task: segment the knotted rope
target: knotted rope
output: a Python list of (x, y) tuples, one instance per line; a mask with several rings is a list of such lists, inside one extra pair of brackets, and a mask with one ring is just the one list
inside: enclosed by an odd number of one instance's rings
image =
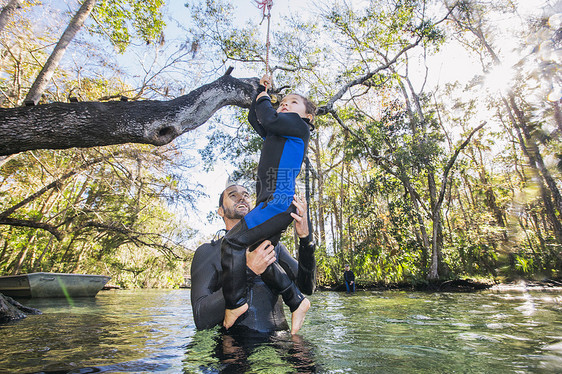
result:
[(273, 0), (254, 0), (257, 6), (262, 12), (262, 21), (259, 23), (261, 24), (265, 18), (267, 18), (267, 22), (266, 45), (266, 73), (271, 73), (271, 70), (269, 66), (269, 61), (270, 39), (270, 29), (271, 9), (273, 5)]

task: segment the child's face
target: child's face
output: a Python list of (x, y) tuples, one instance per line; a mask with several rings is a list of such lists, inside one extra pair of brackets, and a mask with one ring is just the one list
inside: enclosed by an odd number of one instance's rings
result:
[(306, 106), (303, 98), (298, 95), (291, 94), (283, 98), (277, 110), (278, 113), (287, 112), (295, 113), (299, 114), (303, 118), (311, 118), (312, 115), (306, 113)]

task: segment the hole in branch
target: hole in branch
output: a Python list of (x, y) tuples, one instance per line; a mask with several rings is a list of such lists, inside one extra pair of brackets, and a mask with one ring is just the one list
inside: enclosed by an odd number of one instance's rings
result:
[(172, 134), (174, 131), (175, 130), (171, 127), (167, 127), (160, 129), (158, 133), (159, 137), (166, 137), (172, 135)]

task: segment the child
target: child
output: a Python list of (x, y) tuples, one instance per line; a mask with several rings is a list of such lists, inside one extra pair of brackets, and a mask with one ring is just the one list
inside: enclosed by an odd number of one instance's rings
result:
[[(256, 191), (256, 207), (251, 211), (224, 236), (221, 247), (221, 262), (223, 270), (223, 291), (226, 307), (223, 325), (229, 329), (248, 308), (247, 299), (245, 250), (267, 239), (275, 246), (278, 242), (282, 233), (293, 220), (292, 214), (298, 214), (292, 202), (295, 191), (295, 183), (307, 150), (315, 107), (308, 99), (296, 94), (290, 94), (282, 100), (277, 111), (272, 107), (270, 98), (267, 93), (267, 87), (271, 87), (271, 77), (265, 75), (261, 78), (257, 96), (250, 108), (248, 119), (251, 125), (264, 140), (258, 168)], [(302, 325), (310, 304), (278, 263), (274, 261), (260, 277), (273, 292), (280, 293), (285, 303), (292, 312), (291, 333), (295, 335)]]

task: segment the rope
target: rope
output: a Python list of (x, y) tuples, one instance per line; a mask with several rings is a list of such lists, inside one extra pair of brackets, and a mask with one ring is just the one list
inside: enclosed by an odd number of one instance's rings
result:
[(262, 10), (262, 21), (259, 23), (261, 24), (265, 18), (267, 18), (267, 22), (266, 45), (266, 62), (265, 60), (266, 68), (266, 73), (271, 73), (271, 70), (269, 66), (269, 62), (270, 40), (270, 29), (271, 9), (273, 5), (273, 0), (254, 0), (254, 1), (259, 9)]

